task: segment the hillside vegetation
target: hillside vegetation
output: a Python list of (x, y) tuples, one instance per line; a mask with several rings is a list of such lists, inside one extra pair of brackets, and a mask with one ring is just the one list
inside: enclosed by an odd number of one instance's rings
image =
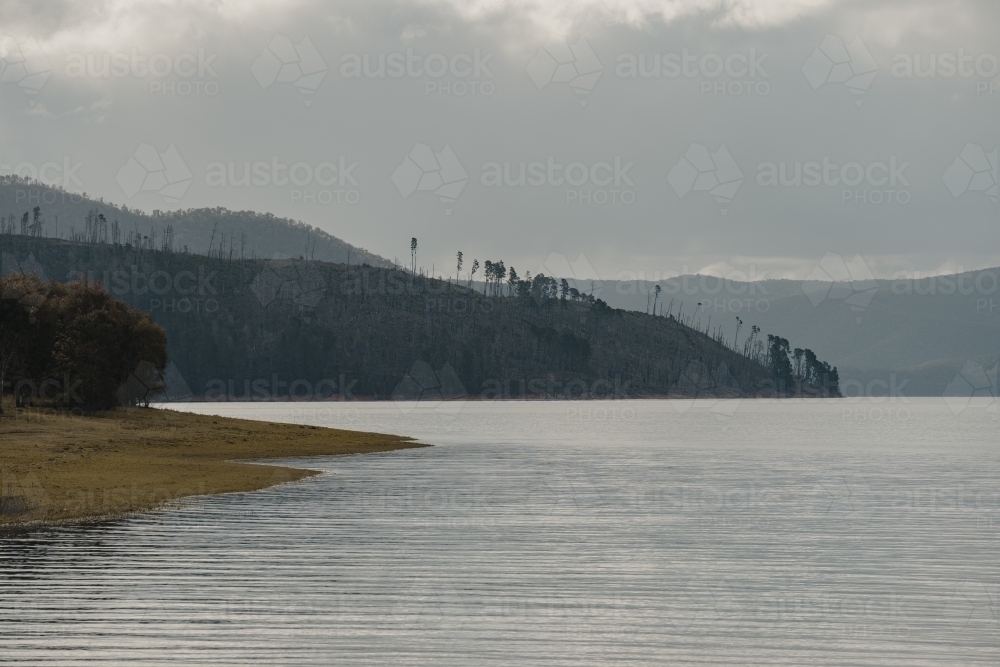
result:
[[(173, 211), (154, 211), (151, 215), (137, 209), (88, 198), (85, 194), (72, 193), (31, 180), (12, 176), (2, 176), (0, 180), (0, 231), (46, 237), (59, 237), (79, 240), (138, 245), (137, 238), (152, 242), (152, 247), (203, 254), (210, 249), (225, 255), (272, 258), (276, 255), (345, 263), (367, 263), (374, 266), (391, 266), (390, 261), (350, 244), (319, 229), (298, 221), (250, 211), (233, 211), (223, 208), (208, 208)], [(38, 229), (32, 230), (36, 205), (42, 209)], [(28, 215), (22, 230), (22, 217)]]
[(154, 249), (151, 244), (85, 243), (18, 235), (1, 235), (5, 272), (35, 273), (50, 280), (98, 282), (115, 297), (149, 313), (167, 332), (169, 366), (166, 373), (167, 393), (174, 398), (190, 395), (211, 400), (324, 399), (378, 398), (417, 399), (455, 398), (469, 395), (487, 398), (577, 398), (662, 396), (837, 395), (836, 370), (815, 359), (794, 358), (786, 340), (776, 336), (735, 350), (675, 319), (613, 309), (602, 300), (569, 291), (552, 278), (540, 276), (482, 291), (397, 269), (297, 260), (260, 260), (215, 252), (210, 256)]

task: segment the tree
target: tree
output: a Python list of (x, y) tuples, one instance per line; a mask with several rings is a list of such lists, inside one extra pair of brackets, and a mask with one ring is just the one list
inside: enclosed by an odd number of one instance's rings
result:
[(784, 391), (790, 391), (792, 387), (793, 371), (791, 363), (789, 359), (789, 340), (773, 335), (768, 334), (768, 350), (769, 350), (768, 361), (773, 377), (778, 383), (779, 392), (784, 387)]
[(416, 255), (418, 246), (418, 242), (416, 237), (412, 237), (410, 246), (411, 254), (411, 273), (416, 274)]
[(32, 209), (33, 217), (33, 221), (31, 227), (31, 235), (35, 237), (42, 237), (42, 223), (40, 210), (40, 206), (36, 206)]
[(32, 297), (43, 286), (35, 275), (14, 274), (7, 277), (0, 277), (0, 414), (3, 414), (2, 401), (2, 394), (7, 385), (7, 372), (18, 362), (32, 335), (32, 321), (37, 305)]
[(470, 275), (469, 286), (470, 288), (474, 280), (475, 273), (478, 271), (480, 265), (478, 259), (474, 259), (471, 269)]
[(507, 279), (508, 287), (508, 295), (513, 297), (515, 287), (518, 282), (518, 275), (514, 267), (512, 266), (509, 271), (509, 274)]
[(661, 285), (657, 284), (654, 290), (653, 315), (656, 316), (656, 307), (659, 295), (661, 291)]
[(795, 348), (793, 352), (794, 364), (793, 368), (795, 376), (808, 380), (808, 378), (803, 365), (803, 360), (804, 350), (800, 348)]
[(493, 262), (486, 259), (484, 267), (484, 295), (486, 295), (487, 287), (491, 284), (492, 278), (493, 280), (495, 270)]
[(463, 264), (463, 255), (462, 251), (458, 251), (456, 256), (457, 260), (456, 283), (457, 284), (460, 278), (460, 274)]
[(19, 300), (21, 305), (28, 304), (35, 318), (29, 339), (21, 346), (19, 376), (30, 381), (33, 387), (58, 386), (58, 391), (40, 392), (43, 399), (53, 406), (98, 410), (109, 409), (130, 400), (122, 391), (135, 374), (142, 374), (141, 383), (149, 389), (142, 398), (148, 401), (150, 392), (162, 387), (162, 378), (167, 359), (165, 331), (147, 314), (111, 297), (102, 287), (79, 282), (68, 285), (55, 283), (39, 291), (40, 280), (26, 276), (14, 294), (25, 293)]
[(496, 285), (495, 294), (500, 295), (501, 289), (501, 284), (507, 274), (507, 270), (502, 259), (494, 264), (494, 276)]

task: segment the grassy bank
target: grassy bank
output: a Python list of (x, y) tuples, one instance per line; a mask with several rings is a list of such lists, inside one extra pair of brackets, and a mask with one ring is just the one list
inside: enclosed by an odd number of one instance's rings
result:
[(151, 409), (122, 409), (86, 417), (33, 409), (16, 411), (8, 400), (0, 421), (0, 529), (110, 517), (148, 510), (185, 496), (255, 490), (317, 474), (313, 471), (276, 466), (242, 463), (234, 460), (379, 452), (421, 446), (406, 437), (214, 417)]

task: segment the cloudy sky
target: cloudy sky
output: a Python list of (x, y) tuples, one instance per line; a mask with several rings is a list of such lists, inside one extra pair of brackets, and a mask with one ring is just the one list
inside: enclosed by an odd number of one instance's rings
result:
[(553, 253), (567, 257), (580, 277), (662, 276), (685, 272), (803, 278), (825, 254), (860, 255), (878, 277), (901, 271), (937, 272), (1000, 265), (996, 151), (1000, 134), (1000, 5), (994, 0), (628, 0), (418, 1), (42, 1), (0, 3), (3, 72), (0, 87), (0, 168), (146, 210), (211, 206), (261, 210), (302, 220), (379, 254), (408, 260), (410, 237), (419, 237), (421, 265), (448, 274), (456, 251), (535, 272)]

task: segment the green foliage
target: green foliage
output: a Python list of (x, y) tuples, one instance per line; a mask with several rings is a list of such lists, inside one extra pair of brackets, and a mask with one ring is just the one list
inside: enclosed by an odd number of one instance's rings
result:
[(41, 401), (53, 406), (94, 410), (108, 409), (133, 399), (120, 391), (141, 364), (152, 372), (153, 380), (162, 376), (167, 360), (166, 332), (148, 315), (113, 298), (100, 286), (77, 282), (70, 284), (46, 284), (33, 274), (14, 274), (0, 279), (0, 308), (4, 323), (0, 328), (0, 348), (13, 350), (8, 365), (13, 371), (11, 385), (28, 391), (17, 391), (19, 400)]

